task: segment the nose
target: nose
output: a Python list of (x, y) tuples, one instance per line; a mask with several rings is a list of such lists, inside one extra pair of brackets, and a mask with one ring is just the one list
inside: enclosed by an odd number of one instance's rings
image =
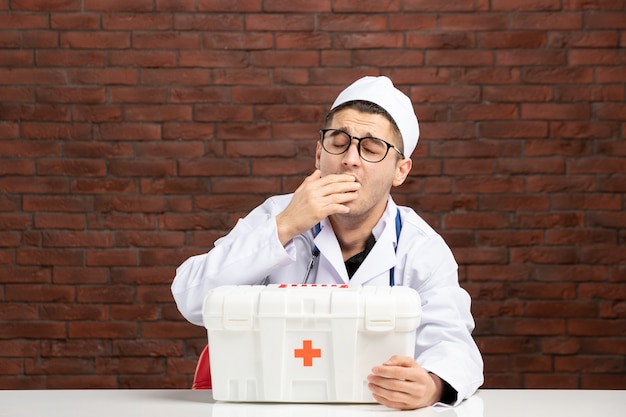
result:
[(360, 164), (361, 159), (359, 153), (359, 148), (358, 150), (359, 142), (353, 139), (347, 151), (344, 153), (343, 162), (346, 165), (356, 166), (356, 165)]

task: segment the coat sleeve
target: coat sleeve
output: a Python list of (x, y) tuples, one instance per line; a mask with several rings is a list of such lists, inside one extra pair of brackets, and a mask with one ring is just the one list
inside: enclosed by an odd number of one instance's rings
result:
[(448, 246), (439, 235), (433, 235), (413, 250), (420, 255), (415, 254), (413, 262), (409, 261), (404, 284), (409, 285), (418, 291), (422, 300), (422, 319), (417, 331), (415, 357), (418, 363), (428, 371), (437, 375), (449, 384), (457, 393), (451, 405), (456, 405), (473, 394), (483, 382), (483, 359), (471, 334), (474, 328), (474, 321), (470, 310), (471, 300), (467, 292), (458, 283), (458, 266)]
[(191, 257), (178, 267), (171, 288), (174, 299), (181, 314), (193, 324), (202, 325), (202, 304), (205, 297), (212, 288), (223, 285), (246, 285), (261, 284), (273, 271), (294, 261), (295, 251), (292, 245), (282, 246), (278, 238), (275, 217), (276, 206), (269, 200), (240, 220), (230, 233), (216, 241), (213, 249), (206, 253)]

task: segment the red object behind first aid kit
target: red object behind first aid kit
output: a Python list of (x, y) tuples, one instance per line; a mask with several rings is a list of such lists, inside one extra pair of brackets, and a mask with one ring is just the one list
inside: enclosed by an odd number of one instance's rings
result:
[(208, 390), (212, 389), (212, 380), (210, 367), (209, 352), (208, 346), (205, 346), (200, 355), (198, 361), (196, 368), (192, 385), (192, 389), (197, 390)]

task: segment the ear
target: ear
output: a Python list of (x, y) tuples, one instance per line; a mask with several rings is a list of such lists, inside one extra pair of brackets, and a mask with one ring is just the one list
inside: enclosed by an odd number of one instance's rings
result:
[(392, 185), (396, 187), (402, 184), (406, 179), (412, 167), (412, 160), (409, 158), (404, 158), (397, 162), (396, 169)]
[(315, 166), (316, 169), (320, 169), (320, 161), (322, 150), (321, 142), (319, 139), (316, 144)]

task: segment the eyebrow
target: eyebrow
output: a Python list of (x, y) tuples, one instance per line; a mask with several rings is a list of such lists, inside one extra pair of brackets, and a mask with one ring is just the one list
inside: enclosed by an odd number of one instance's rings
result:
[[(372, 133), (368, 131), (365, 136), (357, 136), (360, 138), (373, 138), (382, 140), (384, 140), (379, 137), (375, 135), (371, 134)], [(356, 136), (349, 132), (347, 127), (343, 126), (344, 127), (336, 128), (332, 128), (332, 129), (345, 131), (345, 132), (350, 134), (352, 136)]]

